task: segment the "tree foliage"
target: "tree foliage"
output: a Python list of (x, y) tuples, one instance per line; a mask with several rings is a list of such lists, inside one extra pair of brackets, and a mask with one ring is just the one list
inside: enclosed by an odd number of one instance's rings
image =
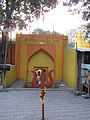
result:
[(66, 33), (68, 36), (68, 47), (73, 48), (74, 48), (76, 40), (76, 37), (78, 33), (78, 28), (74, 29), (72, 29), (67, 31)]
[(37, 18), (38, 19), (42, 13), (43, 15), (44, 13), (49, 11), (54, 8), (55, 8), (58, 3), (58, 0), (0, 0), (0, 22), (1, 24), (5, 24), (8, 26), (6, 27), (12, 26), (12, 27), (14, 26), (15, 28), (16, 25), (20, 27), (19, 28), (25, 27), (26, 25), (26, 21), (32, 22), (31, 21), (35, 18)]
[(82, 27), (84, 32), (85, 32), (87, 38), (88, 37), (89, 39), (90, 35), (90, 0), (64, 0), (63, 3), (64, 6), (69, 6), (69, 12), (71, 12), (73, 14), (81, 14), (82, 15), (82, 19), (86, 21), (87, 21), (85, 25)]
[(42, 29), (38, 28), (36, 29), (31, 33), (34, 34), (53, 34), (49, 31), (50, 30), (46, 31)]
[(69, 6), (69, 8), (70, 6), (69, 11), (72, 11), (74, 13), (81, 13), (82, 14), (82, 18), (85, 20), (90, 20), (90, 0), (64, 0), (63, 5), (65, 6)]
[(52, 32), (48, 30), (46, 31), (42, 29), (38, 28), (36, 29), (31, 33), (34, 34), (43, 34), (52, 35), (50, 34), (57, 35), (61, 35), (61, 34), (55, 31)]
[(81, 27), (83, 31), (83, 33), (85, 37), (86, 40), (87, 38), (90, 42), (90, 23), (87, 23), (87, 25), (82, 25)]

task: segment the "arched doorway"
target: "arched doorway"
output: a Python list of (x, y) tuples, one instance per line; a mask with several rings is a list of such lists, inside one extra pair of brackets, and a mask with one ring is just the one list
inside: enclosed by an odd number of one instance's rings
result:
[[(40, 70), (43, 69), (45, 73), (46, 77), (46, 82), (50, 81), (49, 80), (48, 75), (47, 77), (48, 71), (50, 71), (52, 68), (54, 71), (55, 67), (55, 66), (53, 58), (50, 56), (52, 55), (50, 55), (45, 51), (42, 49), (40, 49), (40, 50), (34, 53), (30, 58), (28, 62), (28, 70), (27, 81), (28, 79), (29, 83), (32, 83), (33, 75), (31, 71), (34, 70), (38, 71), (37, 72), (37, 75), (38, 79), (36, 80), (39, 80), (40, 74)], [(54, 80), (54, 76), (55, 76), (53, 71), (52, 76)], [(41, 81), (37, 81), (38, 83)]]

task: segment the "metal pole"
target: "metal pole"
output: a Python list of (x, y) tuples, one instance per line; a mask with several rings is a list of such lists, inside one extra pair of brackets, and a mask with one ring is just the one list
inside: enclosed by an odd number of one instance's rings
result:
[(44, 89), (42, 89), (42, 120), (44, 120)]
[(40, 75), (41, 85), (42, 100), (42, 120), (44, 120), (44, 93), (45, 81), (46, 78), (45, 77), (43, 69)]
[(44, 99), (42, 102), (42, 120), (44, 120)]

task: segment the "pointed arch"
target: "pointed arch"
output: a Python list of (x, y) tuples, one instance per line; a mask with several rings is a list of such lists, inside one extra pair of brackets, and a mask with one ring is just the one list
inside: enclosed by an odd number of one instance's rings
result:
[(55, 64), (56, 62), (56, 46), (54, 45), (49, 45), (41, 44), (43, 45), (37, 44), (39, 45), (28, 45), (27, 50), (27, 63), (29, 59), (32, 55), (33, 54), (41, 49), (42, 49), (47, 52), (51, 57), (52, 55), (52, 59), (53, 57)]
[[(38, 49), (37, 50), (34, 50), (34, 52), (32, 52), (32, 54), (29, 55), (29, 57), (28, 57), (28, 61), (27, 61), (27, 73), (26, 73), (27, 76), (26, 76), (26, 79), (28, 80), (28, 76), (30, 73), (31, 70), (29, 66), (30, 66), (30, 64), (32, 63), (32, 58), (34, 58), (34, 60), (33, 61), (35, 61), (35, 59), (37, 60), (41, 59), (41, 62), (40, 63), (39, 62), (37, 62), (38, 63), (37, 65), (39, 66), (44, 66), (45, 67), (45, 64), (46, 64), (46, 66), (50, 66), (49, 64), (51, 63), (51, 64), (53, 64), (53, 68), (55, 72), (55, 61), (53, 57), (48, 51), (41, 47), (41, 48)], [(34, 68), (34, 63), (31, 68)], [(55, 78), (55, 74), (54, 74), (54, 78)], [(45, 61), (44, 61), (44, 58), (45, 58)], [(35, 56), (36, 58), (34, 58)], [(41, 53), (41, 56), (40, 56)], [(38, 58), (39, 55), (39, 58)], [(48, 60), (50, 60), (48, 61)], [(49, 61), (51, 61), (49, 62)], [(29, 49), (30, 50), (30, 49)], [(41, 58), (40, 58), (41, 57)], [(43, 61), (44, 61), (44, 62)], [(35, 63), (35, 62), (34, 62)], [(51, 65), (52, 66), (52, 65)], [(50, 68), (51, 69), (51, 68)], [(30, 70), (29, 70), (30, 69)]]

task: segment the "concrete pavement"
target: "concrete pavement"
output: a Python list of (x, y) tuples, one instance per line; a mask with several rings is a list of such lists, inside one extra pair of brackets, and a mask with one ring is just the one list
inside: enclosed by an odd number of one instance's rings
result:
[[(0, 92), (0, 120), (41, 120), (42, 117), (40, 116), (42, 115), (41, 110), (42, 104), (41, 106), (40, 95), (40, 91), (36, 89), (37, 90), (30, 90), (26, 89), (28, 90), (12, 90), (5, 92)], [(90, 120), (90, 99), (85, 99), (81, 96), (76, 96), (69, 90), (70, 91), (58, 90), (51, 90), (53, 91), (48, 91), (46, 92), (45, 105), (45, 120)]]

